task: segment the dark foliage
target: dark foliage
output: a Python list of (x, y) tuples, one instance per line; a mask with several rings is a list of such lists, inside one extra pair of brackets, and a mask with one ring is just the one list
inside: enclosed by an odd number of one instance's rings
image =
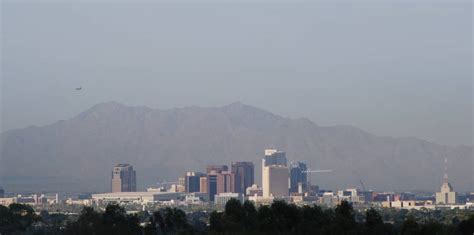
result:
[[(314, 234), (348, 235), (352, 234), (385, 235), (399, 234), (404, 235), (414, 234), (419, 235), (474, 235), (474, 215), (458, 213), (451, 217), (452, 223), (443, 223), (428, 216), (422, 218), (413, 216), (413, 212), (399, 211), (395, 214), (393, 223), (384, 223), (384, 218), (378, 210), (372, 208), (365, 211), (365, 215), (360, 213), (356, 213), (350, 203), (344, 202), (333, 209), (324, 209), (316, 205), (299, 207), (282, 201), (277, 201), (270, 205), (255, 207), (253, 203), (247, 201), (243, 203), (237, 200), (231, 200), (226, 204), (224, 212), (195, 212), (188, 215), (182, 210), (175, 208), (167, 208), (151, 213), (144, 211), (137, 214), (127, 214), (123, 207), (113, 204), (107, 206), (104, 211), (100, 212), (86, 206), (78, 216), (69, 217), (62, 214), (50, 214), (46, 211), (41, 211), (38, 217), (30, 206), (19, 204), (13, 204), (8, 207), (0, 206), (0, 231), (1, 235), (18, 234), (52, 235), (73, 234), (85, 234), (89, 235), (110, 234), (140, 234), (150, 235), (173, 234)], [(430, 215), (441, 216), (439, 212), (434, 212)]]
[[(438, 235), (451, 234), (456, 235), (467, 234), (472, 235), (474, 227), (474, 216), (455, 225), (449, 225), (434, 221), (430, 221), (422, 223), (417, 222), (413, 217), (408, 216), (398, 224), (385, 223), (381, 215), (377, 210), (372, 208), (367, 210), (360, 220), (355, 221), (356, 215), (351, 204), (345, 201), (333, 209), (323, 209), (317, 205), (298, 207), (293, 204), (289, 204), (283, 201), (275, 201), (271, 206), (262, 206), (257, 209), (251, 202), (247, 201), (242, 205), (238, 200), (230, 200), (226, 205), (224, 212), (212, 212), (210, 216), (210, 234), (330, 234), (334, 235), (367, 234), (371, 235), (414, 234), (420, 235), (429, 234)], [(406, 215), (405, 211), (400, 213)]]

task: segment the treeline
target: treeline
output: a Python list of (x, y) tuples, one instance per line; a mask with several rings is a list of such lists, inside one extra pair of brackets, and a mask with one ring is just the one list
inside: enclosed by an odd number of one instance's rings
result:
[(288, 204), (283, 201), (277, 201), (269, 206), (262, 206), (257, 209), (251, 202), (247, 201), (243, 203), (237, 200), (231, 200), (226, 204), (224, 212), (212, 212), (210, 216), (210, 227), (209, 232), (212, 234), (335, 234), (347, 235), (352, 234), (372, 234), (376, 235), (385, 234), (389, 235), (396, 234), (408, 235), (413, 234), (421, 235), (425, 234), (430, 235), (455, 234), (470, 235), (474, 235), (474, 213), (466, 220), (460, 221), (456, 224), (445, 224), (432, 220), (422, 223), (418, 223), (413, 217), (408, 217), (400, 224), (385, 223), (377, 210), (372, 208), (367, 210), (362, 221), (356, 221), (355, 213), (350, 203), (344, 201), (334, 209), (323, 209), (317, 205), (299, 207), (293, 204)]
[(231, 200), (226, 204), (224, 212), (213, 211), (209, 214), (202, 212), (186, 213), (178, 208), (167, 208), (151, 213), (145, 211), (134, 214), (127, 214), (123, 207), (113, 204), (109, 205), (102, 211), (97, 211), (89, 207), (84, 207), (81, 213), (77, 216), (69, 216), (62, 214), (50, 214), (43, 210), (38, 216), (30, 206), (19, 204), (12, 204), (8, 207), (0, 206), (0, 234), (4, 235), (13, 234), (76, 234), (80, 235), (85, 234), (119, 234), (155, 235), (162, 234), (330, 234), (334, 235), (381, 234), (400, 234), (404, 235), (415, 234), (419, 235), (428, 234), (437, 234), (470, 235), (474, 234), (474, 212), (467, 219), (455, 220), (449, 224), (439, 222), (428, 218), (422, 222), (409, 215), (401, 222), (384, 223), (383, 218), (376, 209), (367, 209), (362, 216), (355, 212), (351, 204), (347, 202), (343, 202), (335, 208), (324, 209), (316, 205), (299, 207), (282, 201), (277, 201), (268, 206), (255, 207), (253, 203), (247, 201), (243, 203), (237, 200)]
[(190, 234), (194, 232), (192, 226), (188, 223), (186, 215), (183, 211), (175, 208), (167, 208), (162, 211), (157, 211), (155, 212), (147, 218), (147, 222), (140, 227), (141, 218), (136, 214), (129, 215), (125, 212), (124, 208), (117, 205), (112, 204), (107, 206), (103, 213), (99, 213), (88, 207), (85, 207), (78, 219), (74, 222), (68, 224), (65, 230), (65, 234), (76, 234), (80, 235), (85, 234), (97, 235), (102, 234), (183, 234)]

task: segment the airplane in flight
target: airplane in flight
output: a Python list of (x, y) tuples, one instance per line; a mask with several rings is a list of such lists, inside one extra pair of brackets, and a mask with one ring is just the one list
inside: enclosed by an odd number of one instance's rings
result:
[(82, 90), (82, 87), (78, 87), (74, 90), (78, 91)]

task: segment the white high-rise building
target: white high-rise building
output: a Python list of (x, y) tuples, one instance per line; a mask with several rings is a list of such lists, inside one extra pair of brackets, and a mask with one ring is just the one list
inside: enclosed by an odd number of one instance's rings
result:
[(286, 152), (278, 151), (274, 149), (265, 149), (265, 156), (262, 160), (262, 179), (263, 197), (281, 197), (288, 196), (289, 192), (289, 173), (287, 165)]

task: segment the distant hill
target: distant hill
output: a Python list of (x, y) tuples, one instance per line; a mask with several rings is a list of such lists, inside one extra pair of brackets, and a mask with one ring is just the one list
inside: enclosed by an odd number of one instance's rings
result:
[(282, 117), (254, 107), (238, 103), (216, 108), (191, 107), (165, 110), (152, 109), (145, 107), (128, 107), (115, 102), (99, 104), (69, 120), (57, 122), (51, 125), (8, 131), (1, 134), (1, 147), (0, 182), (8, 190), (106, 191), (110, 190), (111, 169), (116, 162), (131, 163), (137, 170), (139, 189), (151, 186), (158, 180), (174, 181), (186, 171), (204, 171), (206, 164), (229, 164), (232, 160), (254, 161), (258, 183), (260, 179), (260, 161), (265, 148), (276, 148), (286, 151), (288, 159), (305, 161), (312, 169), (334, 169), (332, 173), (314, 175), (312, 182), (330, 188), (359, 187), (361, 179), (368, 188), (382, 190), (438, 190), (442, 180), (443, 158), (448, 157), (449, 179), (456, 190), (474, 190), (474, 163), (472, 146), (448, 147), (413, 138), (378, 137), (352, 126), (319, 126), (307, 119), (291, 119)]

